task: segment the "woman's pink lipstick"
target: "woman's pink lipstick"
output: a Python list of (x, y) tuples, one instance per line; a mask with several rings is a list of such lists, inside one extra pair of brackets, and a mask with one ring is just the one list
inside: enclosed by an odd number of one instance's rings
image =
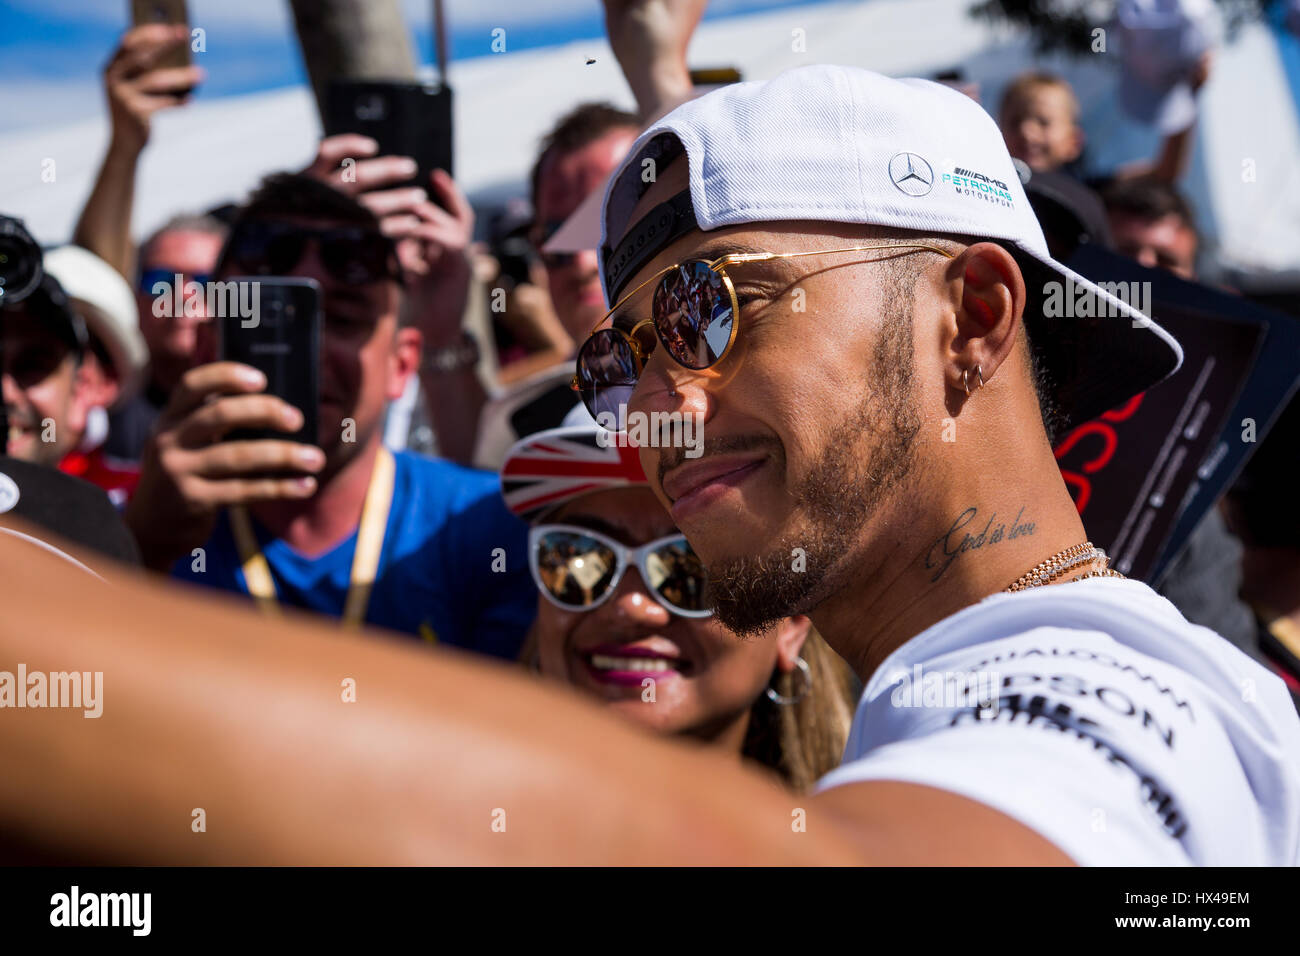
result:
[(658, 681), (680, 676), (687, 663), (683, 659), (640, 646), (603, 645), (580, 653), (583, 663), (593, 680), (602, 683), (639, 687), (647, 678)]

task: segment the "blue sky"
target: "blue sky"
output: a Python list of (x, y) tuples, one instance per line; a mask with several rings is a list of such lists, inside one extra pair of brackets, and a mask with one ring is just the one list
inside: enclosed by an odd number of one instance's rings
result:
[[(0, 5), (0, 86), (5, 92), (5, 108), (0, 114), (0, 130), (55, 124), (92, 116), (103, 109), (100, 71), (129, 21), (130, 0), (4, 0)], [(207, 50), (195, 60), (208, 71), (208, 80), (196, 95), (201, 98), (226, 96), (303, 83), (306, 76), (291, 25), (288, 0), (189, 0), (190, 22), (205, 29)], [(489, 54), (493, 27), (505, 27), (508, 50), (524, 50), (576, 39), (604, 36), (601, 5), (595, 0), (445, 0), (453, 61)], [(432, 62), (431, 0), (400, 0), (419, 61)], [(705, 19), (808, 3), (814, 0), (711, 0)]]

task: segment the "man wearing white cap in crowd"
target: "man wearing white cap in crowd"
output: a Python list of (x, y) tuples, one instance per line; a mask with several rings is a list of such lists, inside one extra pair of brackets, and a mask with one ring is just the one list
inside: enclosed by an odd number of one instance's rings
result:
[(106, 409), (137, 389), (145, 363), (145, 348), (135, 323), (134, 301), (129, 285), (112, 267), (84, 249), (67, 245), (42, 256), (48, 286), (38, 296), (7, 311), (4, 329), (6, 348), (4, 394), (10, 422), (10, 451), (15, 457), (56, 466), (103, 488), (118, 505), (123, 504), (137, 478), (134, 468), (107, 460), (100, 449), (106, 433)]
[[(1164, 330), (1051, 259), (994, 121), (967, 97), (936, 84), (821, 64), (717, 91), (676, 109), (641, 136), (606, 194), (602, 272), (614, 319), (579, 350), (578, 383), (589, 409), (698, 414), (705, 430), (701, 458), (674, 446), (640, 448), (650, 485), (706, 565), (719, 621), (743, 635), (803, 612), (866, 683), (841, 764), (811, 797), (795, 797), (726, 758), (635, 734), (595, 708), (440, 653), (400, 654), (378, 642), (332, 643), (289, 621), (268, 623), (126, 587), (143, 621), (102, 620), (95, 608), (53, 608), (54, 632), (74, 634), (91, 618), (122, 691), (136, 699), (95, 751), (116, 772), (95, 777), (101, 805), (128, 808), (113, 816), (63, 812), (39, 795), (87, 786), (89, 773), (64, 757), (71, 733), (33, 721), (11, 730), (40, 764), (0, 795), (5, 818), (128, 859), (181, 861), (196, 853), (187, 833), (151, 812), (168, 777), (157, 768), (196, 764), (218, 739), (206, 800), (238, 809), (203, 850), (205, 860), (541, 862), (1295, 864), (1300, 843), (1300, 722), (1280, 681), (1211, 631), (1191, 625), (1144, 584), (1120, 578), (1088, 541), (1056, 465), (1045, 423), (1084, 421), (1172, 373), (1182, 352)], [(233, 721), (227, 680), (170, 693), (155, 677), (237, 657), (244, 693)], [(341, 673), (359, 673), (385, 709), (365, 727), (341, 719), (329, 693)], [(1068, 279), (1115, 311), (1092, 318), (1045, 318), (1046, 282)], [(0, 650), (26, 660), (52, 659), (21, 628), (0, 625)], [(10, 557), (3, 567), (39, 600), (46, 588)], [(509, 831), (486, 825), (492, 807), (509, 813)], [(657, 166), (652, 184), (639, 176), (646, 159)]]
[[(1024, 862), (1046, 861), (1056, 850), (1081, 863), (1297, 863), (1300, 729), (1281, 682), (1213, 632), (1190, 624), (1143, 583), (1121, 579), (1087, 537), (1051, 454), (1052, 426), (1082, 422), (1161, 380), (1178, 366), (1182, 352), (1164, 330), (1052, 260), (995, 124), (972, 101), (933, 84), (820, 65), (722, 91), (681, 107), (643, 134), (606, 194), (602, 262), (613, 319), (580, 350), (577, 382), (591, 411), (697, 415), (706, 434), (702, 458), (669, 447), (641, 449), (651, 483), (708, 567), (721, 621), (744, 635), (789, 614), (805, 613), (867, 684), (842, 765), (823, 782), (826, 805), (859, 836), (879, 824), (906, 834), (908, 817), (880, 810), (910, 793), (944, 817), (946, 834), (979, 842), (1004, 833)], [(1048, 320), (1040, 308), (1051, 281), (1085, 288), (1110, 317)], [(924, 673), (970, 677), (971, 691), (914, 708)], [(974, 693), (978, 676), (993, 676), (991, 700)], [(647, 159), (657, 164), (653, 184), (637, 175)], [(991, 809), (1003, 820), (979, 826)]]
[(138, 468), (129, 462), (115, 460), (105, 454), (104, 443), (108, 434), (108, 411), (127, 402), (140, 390), (149, 354), (138, 326), (135, 299), (129, 284), (112, 266), (92, 253), (76, 245), (66, 245), (44, 254), (43, 267), (62, 286), (71, 307), (83, 320), (89, 337), (77, 376), (78, 411), (61, 424), (59, 447), (64, 453), (58, 464), (61, 471), (84, 479), (102, 488), (117, 507), (123, 506), (138, 482)]
[(84, 360), (88, 339), (84, 319), (74, 312), (57, 280), (46, 274), (31, 294), (16, 304), (7, 303), (0, 313), (0, 372), (7, 423), (7, 453), (16, 459), (54, 467), (70, 448), (74, 447), (92, 401)]

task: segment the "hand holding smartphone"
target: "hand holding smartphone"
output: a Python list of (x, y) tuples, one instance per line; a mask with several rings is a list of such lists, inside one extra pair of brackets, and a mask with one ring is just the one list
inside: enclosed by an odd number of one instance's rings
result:
[(391, 189), (414, 186), (429, 190), (432, 170), (440, 168), (452, 175), (452, 109), (450, 88), (436, 84), (397, 81), (335, 80), (330, 84), (323, 122), (327, 136), (349, 133), (363, 134), (378, 142), (378, 156), (405, 156), (416, 160), (418, 171), (413, 179), (385, 187)]
[[(190, 15), (186, 6), (186, 0), (131, 0), (131, 22), (135, 26), (143, 26), (147, 23), (164, 23), (171, 26), (177, 26), (190, 27)], [(186, 42), (177, 44), (149, 65), (150, 70), (183, 69), (194, 64), (190, 55), (190, 44)], [(174, 88), (174, 95), (183, 96), (195, 89), (191, 86)]]
[[(135, 27), (152, 23), (189, 26), (189, 21), (186, 0), (132, 0), (132, 20)], [(192, 65), (190, 48), (188, 44), (180, 44), (156, 61), (154, 68), (183, 68)]]
[(231, 432), (226, 440), (285, 439), (312, 445), (319, 444), (319, 357), (321, 326), (321, 288), (315, 280), (304, 278), (248, 277), (230, 278), (229, 283), (248, 283), (245, 287), (233, 286), (241, 304), (251, 308), (223, 308), (218, 323), (220, 358), (254, 367), (265, 375), (268, 383), (265, 391), (302, 411), (303, 425), (296, 433), (289, 433), (268, 429), (245, 429)]

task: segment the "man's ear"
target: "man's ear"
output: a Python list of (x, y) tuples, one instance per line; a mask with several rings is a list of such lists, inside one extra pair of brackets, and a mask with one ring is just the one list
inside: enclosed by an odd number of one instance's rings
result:
[(389, 379), (386, 397), (390, 400), (395, 400), (403, 394), (411, 376), (418, 373), (423, 347), (423, 335), (418, 329), (411, 327), (401, 327), (395, 332), (394, 343), (389, 365)]
[(806, 615), (796, 615), (780, 622), (776, 627), (775, 637), (777, 649), (776, 669), (783, 674), (792, 672), (796, 668), (795, 660), (798, 658), (811, 629), (811, 621)]
[(94, 353), (87, 350), (74, 370), (68, 425), (76, 432), (84, 431), (90, 411), (97, 407), (108, 408), (116, 399), (120, 390), (117, 380), (107, 373)]
[(964, 394), (993, 379), (1002, 363), (1014, 348), (1026, 300), (1026, 291), (1019, 267), (1010, 253), (997, 243), (981, 242), (967, 247), (951, 264), (961, 289), (955, 317), (955, 331), (949, 347), (945, 377), (950, 388)]
[(83, 400), (90, 407), (98, 407), (109, 408), (117, 399), (120, 393), (120, 384), (113, 371), (105, 368), (95, 353), (87, 350), (77, 370), (74, 386), (79, 400)]
[(66, 357), (65, 361), (76, 362), (72, 369), (68, 401), (64, 412), (60, 417), (58, 427), (66, 434), (82, 435), (87, 425), (90, 410), (97, 404), (95, 400), (97, 376), (92, 365), (93, 360), (88, 351), (80, 361), (74, 356)]

